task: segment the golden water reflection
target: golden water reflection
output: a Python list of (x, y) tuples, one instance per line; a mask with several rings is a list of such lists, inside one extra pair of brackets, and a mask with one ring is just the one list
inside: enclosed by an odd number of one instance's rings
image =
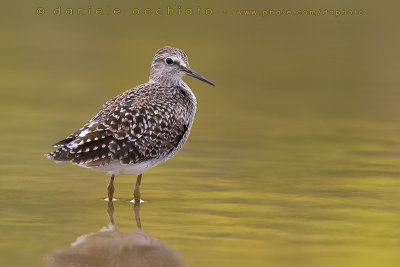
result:
[(112, 202), (108, 202), (108, 207), (107, 211), (110, 221), (109, 225), (97, 232), (81, 235), (72, 243), (70, 247), (56, 250), (45, 258), (47, 263), (52, 267), (79, 266), (94, 266), (98, 267), (105, 266), (109, 267), (118, 266), (130, 266), (134, 267), (145, 266), (150, 267), (154, 266), (177, 267), (186, 265), (179, 252), (173, 248), (168, 246), (164, 241), (143, 231), (140, 220), (140, 203), (135, 203), (134, 208), (136, 223), (136, 230), (129, 232), (123, 232), (119, 231), (114, 220), (114, 206)]

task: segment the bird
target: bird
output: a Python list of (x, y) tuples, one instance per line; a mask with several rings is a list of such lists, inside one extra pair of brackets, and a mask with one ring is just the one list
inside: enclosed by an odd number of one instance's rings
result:
[(182, 147), (188, 139), (194, 120), (197, 107), (196, 97), (190, 88), (181, 78), (186, 75), (196, 78), (215, 87), (215, 84), (190, 68), (187, 55), (180, 49), (169, 46), (165, 46), (157, 51), (152, 61), (148, 82), (137, 86), (126, 91), (106, 102), (100, 111), (82, 127), (54, 145), (57, 149), (45, 155), (56, 163), (69, 162), (79, 166), (95, 170), (106, 171), (111, 175), (107, 188), (108, 201), (112, 201), (114, 192), (114, 177), (119, 174), (136, 174), (137, 178), (134, 193), (134, 202), (140, 202), (140, 188), (142, 175), (145, 171), (162, 163), (173, 157)]

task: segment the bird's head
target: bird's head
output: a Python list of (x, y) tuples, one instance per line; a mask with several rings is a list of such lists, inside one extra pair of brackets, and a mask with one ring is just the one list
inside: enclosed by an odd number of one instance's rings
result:
[(169, 85), (176, 85), (180, 83), (183, 76), (185, 75), (189, 75), (214, 86), (214, 83), (213, 83), (196, 72), (189, 67), (187, 55), (181, 50), (177, 48), (167, 46), (158, 50), (155, 55), (152, 62), (150, 76), (150, 82), (156, 82)]

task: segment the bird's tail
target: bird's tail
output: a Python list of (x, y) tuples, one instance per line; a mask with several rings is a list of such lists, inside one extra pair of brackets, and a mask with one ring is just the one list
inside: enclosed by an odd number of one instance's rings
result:
[(44, 155), (49, 159), (51, 159), (57, 162), (64, 162), (69, 161), (72, 159), (69, 157), (69, 153), (68, 148), (67, 148), (64, 146), (56, 150)]

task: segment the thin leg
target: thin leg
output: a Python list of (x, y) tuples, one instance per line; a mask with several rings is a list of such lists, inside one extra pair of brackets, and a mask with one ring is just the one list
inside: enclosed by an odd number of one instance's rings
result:
[(141, 182), (142, 174), (139, 174), (137, 178), (136, 184), (134, 192), (134, 197), (135, 203), (140, 203), (140, 186)]
[(114, 190), (114, 186), (113, 184), (115, 175), (113, 174), (112, 174), (107, 188), (108, 190), (108, 197), (109, 201), (112, 201), (113, 197)]

